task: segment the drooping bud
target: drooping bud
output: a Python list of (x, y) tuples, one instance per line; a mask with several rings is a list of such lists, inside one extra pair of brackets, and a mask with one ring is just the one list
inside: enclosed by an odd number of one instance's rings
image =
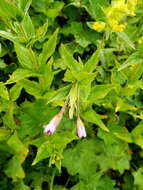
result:
[(56, 115), (55, 115), (51, 121), (48, 123), (50, 124), (48, 124), (44, 126), (43, 125), (44, 131), (44, 133), (49, 134), (49, 135), (54, 133), (61, 120), (63, 115), (60, 113)]
[(61, 109), (61, 111), (56, 115), (52, 118), (52, 119), (47, 125), (43, 126), (44, 130), (44, 133), (49, 134), (49, 135), (54, 133), (62, 118), (65, 111), (65, 110), (67, 103), (66, 101), (65, 103)]
[(87, 135), (86, 136), (86, 131), (83, 123), (81, 119), (80, 120), (80, 116), (78, 116), (77, 123), (77, 133), (79, 138), (86, 137)]

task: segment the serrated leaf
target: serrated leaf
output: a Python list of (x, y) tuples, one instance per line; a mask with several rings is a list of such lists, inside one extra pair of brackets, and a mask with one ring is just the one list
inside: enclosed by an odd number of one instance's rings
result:
[(97, 65), (99, 61), (99, 58), (100, 50), (96, 50), (86, 63), (84, 66), (84, 71), (89, 72), (93, 72), (96, 68)]
[(25, 14), (25, 15), (21, 23), (22, 27), (23, 27), (24, 33), (27, 37), (27, 38), (31, 38), (35, 36), (35, 31), (34, 26), (30, 17), (28, 14)]
[(99, 99), (101, 99), (105, 97), (113, 88), (113, 85), (109, 84), (104, 84), (106, 85), (95, 85), (91, 88), (91, 92), (88, 99), (90, 102), (93, 102)]
[(54, 53), (56, 47), (57, 37), (59, 29), (57, 29), (49, 39), (48, 41), (44, 43), (43, 49), (42, 52), (39, 57), (39, 64), (45, 64), (50, 56)]
[(20, 84), (26, 91), (27, 92), (37, 98), (41, 98), (43, 93), (43, 92), (39, 84), (40, 83), (34, 82), (36, 81), (31, 81), (27, 79), (24, 79), (19, 82)]
[(102, 146), (101, 142), (96, 138), (97, 139), (83, 140), (78, 142), (77, 145), (71, 148), (69, 148), (64, 151), (62, 165), (63, 166), (67, 168), (69, 174), (74, 175), (78, 174), (83, 178), (87, 179), (88, 178), (92, 175), (96, 173), (97, 163), (96, 158), (96, 154), (100, 154)]
[(133, 49), (135, 49), (135, 47), (133, 43), (125, 32), (117, 32), (117, 34), (120, 38), (124, 40), (124, 43), (125, 41), (127, 45)]
[(102, 129), (107, 132), (109, 132), (109, 130), (102, 121), (100, 115), (95, 112), (95, 111), (91, 109), (87, 111), (82, 114), (83, 118), (87, 121), (93, 123), (97, 125)]
[(12, 18), (18, 20), (16, 19), (21, 20), (22, 16), (23, 15), (21, 10), (16, 7), (15, 5), (10, 2), (5, 0), (1, 0), (0, 3), (0, 14), (3, 19), (10, 19)]
[(23, 68), (30, 69), (30, 70), (34, 69), (37, 65), (37, 62), (36, 57), (33, 51), (32, 52), (32, 48), (31, 50), (17, 43), (14, 44), (14, 45), (18, 60), (19, 60), (19, 62)]
[(40, 161), (49, 157), (53, 154), (55, 153), (60, 156), (62, 153), (64, 149), (67, 145), (69, 143), (75, 139), (78, 138), (74, 135), (70, 133), (72, 132), (69, 133), (55, 134), (50, 137), (49, 140), (48, 140), (39, 147), (36, 157), (33, 162), (32, 165), (34, 165)]
[(71, 71), (76, 72), (78, 72), (82, 70), (82, 65), (81, 67), (80, 63), (77, 62), (72, 56), (68, 50), (65, 45), (62, 44), (61, 47), (60, 52), (61, 56), (63, 59), (63, 60), (68, 67), (69, 67)]
[(17, 82), (25, 78), (31, 77), (34, 76), (32, 77), (37, 77), (41, 75), (39, 73), (35, 73), (29, 70), (25, 69), (17, 69), (17, 70), (13, 72), (13, 73), (10, 77), (6, 82), (5, 84), (9, 84)]

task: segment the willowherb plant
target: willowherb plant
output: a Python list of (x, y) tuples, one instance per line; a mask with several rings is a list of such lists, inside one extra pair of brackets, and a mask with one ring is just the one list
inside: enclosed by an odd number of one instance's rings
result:
[(26, 0), (0, 0), (0, 150), (1, 154), (0, 159), (0, 190), (71, 190), (99, 190), (103, 189), (110, 190), (141, 190), (143, 186), (143, 172), (142, 159), (143, 139), (142, 135), (143, 121), (142, 91), (143, 87), (142, 77), (143, 73), (142, 59), (143, 39), (142, 30), (143, 4), (142, 0), (75, 0), (64, 1), (60, 0), (52, 1), (40, 0), (36, 1)]

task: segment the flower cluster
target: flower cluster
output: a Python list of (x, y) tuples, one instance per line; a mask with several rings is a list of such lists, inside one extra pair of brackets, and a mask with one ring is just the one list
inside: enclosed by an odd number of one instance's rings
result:
[(125, 29), (125, 25), (119, 23), (125, 18), (123, 17), (130, 16), (135, 16), (135, 9), (137, 4), (137, 0), (126, 0), (128, 1), (123, 0), (119, 0), (117, 1), (113, 1), (113, 2), (111, 6), (112, 7), (104, 8), (104, 12), (106, 16), (107, 22), (97, 22), (97, 21), (92, 24), (92, 29), (97, 31), (100, 32), (104, 30), (106, 26), (111, 28), (112, 30), (112, 32), (123, 32)]
[[(49, 135), (54, 133), (58, 126), (62, 118), (65, 111), (65, 107), (67, 106), (64, 105), (59, 113), (53, 117), (51, 121), (46, 125), (43, 126), (44, 130), (44, 134), (45, 133)], [(77, 121), (77, 133), (79, 138), (86, 137), (86, 131), (83, 123), (80, 117), (81, 116), (78, 116)]]
[(116, 20), (112, 20), (110, 24), (111, 27), (113, 32), (120, 32), (124, 31), (125, 27), (125, 25), (123, 24), (118, 24), (120, 23)]
[(105, 26), (105, 23), (103, 22), (94, 22), (92, 28), (95, 30), (100, 31), (104, 30)]

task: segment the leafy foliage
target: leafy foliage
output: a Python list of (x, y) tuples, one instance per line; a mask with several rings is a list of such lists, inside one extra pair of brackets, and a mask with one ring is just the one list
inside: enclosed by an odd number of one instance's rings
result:
[[(143, 30), (143, 0), (137, 0), (66, 0), (33, 0), (0, 0), (0, 7), (0, 153), (0, 190), (48, 190), (143, 190), (143, 184), (143, 120), (143, 107), (142, 103), (143, 89), (143, 69), (142, 62), (143, 38), (142, 34)], [(82, 140), (78, 137), (87, 137)]]

